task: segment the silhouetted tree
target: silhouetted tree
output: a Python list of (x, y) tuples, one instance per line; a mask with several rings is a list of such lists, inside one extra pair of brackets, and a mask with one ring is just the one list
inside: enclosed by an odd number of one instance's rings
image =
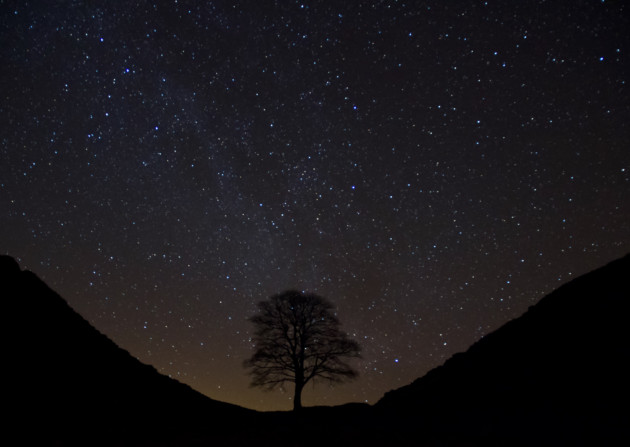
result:
[(251, 385), (270, 390), (282, 386), (287, 382), (293, 382), (295, 386), (294, 401), (294, 411), (302, 408), (301, 395), (304, 386), (310, 381), (321, 379), (332, 382), (339, 382), (356, 378), (358, 373), (341, 359), (359, 357), (360, 346), (339, 329), (339, 322), (332, 312), (333, 306), (327, 299), (314, 295), (304, 295), (295, 291), (287, 291), (259, 303), (259, 313), (249, 320), (256, 326), (253, 341), (256, 350), (252, 357), (244, 362), (244, 366), (251, 369), (252, 381)]

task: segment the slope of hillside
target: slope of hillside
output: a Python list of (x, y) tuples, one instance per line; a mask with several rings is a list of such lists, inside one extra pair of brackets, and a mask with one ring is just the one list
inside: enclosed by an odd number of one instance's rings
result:
[(18, 429), (23, 437), (36, 436), (61, 443), (79, 440), (88, 435), (100, 434), (89, 442), (93, 445), (100, 439), (107, 444), (112, 438), (135, 437), (163, 438), (181, 433), (182, 427), (203, 428), (204, 432), (223, 432), (231, 428), (233, 422), (251, 416), (254, 412), (232, 405), (211, 400), (183, 384), (160, 374), (151, 366), (141, 363), (94, 328), (33, 273), (21, 270), (13, 258), (0, 256), (0, 281), (2, 293), (4, 327), (7, 335), (4, 341), (5, 351), (3, 364), (10, 377), (4, 402), (10, 410), (10, 427)]
[(437, 439), (477, 439), (480, 443), (514, 445), (581, 445), (595, 440), (602, 445), (621, 445), (629, 440), (627, 425), (630, 421), (628, 408), (630, 367), (630, 348), (627, 323), (630, 308), (630, 255), (565, 284), (533, 306), (521, 317), (511, 321), (473, 345), (467, 352), (455, 355), (443, 365), (407, 386), (387, 393), (375, 407), (390, 422), (408, 435), (411, 426)]

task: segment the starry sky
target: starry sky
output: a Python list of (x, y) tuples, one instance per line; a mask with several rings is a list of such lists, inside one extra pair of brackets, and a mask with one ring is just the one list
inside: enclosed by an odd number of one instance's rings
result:
[(343, 329), (363, 346), (363, 358), (352, 363), (361, 374), (357, 381), (332, 388), (325, 384), (305, 389), (304, 405), (333, 405), (352, 401), (375, 403), (386, 391), (407, 384), (522, 312), (556, 287), (630, 251), (629, 12), (626, 2), (597, 0), (521, 1), (127, 1), (19, 1), (0, 1), (0, 250), (36, 273), (98, 329), (136, 357), (213, 398), (261, 410), (291, 409), (292, 389), (268, 393), (250, 388), (242, 362), (252, 354), (250, 318), (259, 301), (290, 288), (318, 294), (334, 302)]

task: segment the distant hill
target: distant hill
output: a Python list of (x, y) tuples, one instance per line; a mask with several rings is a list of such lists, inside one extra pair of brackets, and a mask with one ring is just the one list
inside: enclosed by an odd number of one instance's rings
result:
[(5, 376), (3, 406), (9, 409), (8, 428), (19, 432), (24, 445), (34, 445), (26, 441), (36, 438), (48, 440), (45, 445), (81, 444), (86, 445), (111, 445), (114, 439), (117, 445), (153, 445), (174, 436), (180, 437), (183, 429), (202, 432), (204, 436), (228, 431), (234, 424), (252, 417), (256, 412), (212, 400), (177, 381), (160, 374), (151, 366), (141, 363), (93, 327), (32, 272), (22, 271), (14, 258), (0, 255), (0, 287), (4, 332), (3, 372)]
[(628, 334), (630, 313), (630, 254), (566, 284), (542, 299), (521, 317), (509, 322), (473, 345), (467, 352), (455, 355), (444, 364), (411, 384), (386, 394), (375, 406), (390, 430), (404, 438), (434, 440), (440, 445), (450, 439), (453, 446), (464, 440), (470, 445), (630, 445), (630, 347)]

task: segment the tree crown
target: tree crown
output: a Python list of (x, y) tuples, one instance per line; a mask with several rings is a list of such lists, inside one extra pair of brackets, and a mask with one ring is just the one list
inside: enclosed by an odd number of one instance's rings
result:
[(249, 320), (255, 325), (253, 341), (255, 348), (253, 356), (244, 363), (252, 376), (252, 385), (270, 389), (280, 386), (287, 382), (294, 382), (298, 391), (307, 383), (316, 379), (338, 382), (355, 378), (359, 374), (341, 359), (359, 357), (360, 348), (358, 343), (348, 338), (346, 334), (339, 329), (340, 324), (333, 312), (333, 305), (327, 300), (316, 295), (287, 291), (258, 304), (259, 312)]

